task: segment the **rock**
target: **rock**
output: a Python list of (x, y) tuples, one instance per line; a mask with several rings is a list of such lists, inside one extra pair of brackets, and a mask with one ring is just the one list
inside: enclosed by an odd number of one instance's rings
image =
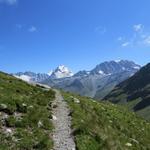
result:
[(43, 124), (40, 120), (38, 123), (38, 128), (42, 127), (43, 125)]
[(7, 114), (3, 114), (2, 117), (3, 121), (4, 120), (8, 118), (8, 115)]
[(132, 145), (131, 143), (126, 143), (125, 145), (129, 147), (133, 146)]
[(5, 135), (6, 134), (8, 136), (13, 135), (13, 130), (10, 128), (4, 128), (3, 130)]
[(0, 110), (2, 110), (7, 109), (7, 105), (5, 104), (0, 104)]
[(73, 110), (71, 110), (68, 115), (68, 116), (72, 116), (73, 112)]
[(76, 103), (80, 103), (80, 100), (76, 98), (74, 98), (74, 102)]
[(27, 107), (27, 104), (23, 103), (22, 105), (23, 107)]
[(30, 104), (29, 108), (33, 108), (32, 104), (31, 106)]
[(55, 120), (57, 120), (57, 117), (53, 115), (52, 114), (52, 119)]
[(140, 143), (136, 140), (132, 138), (130, 139), (137, 144), (138, 144)]
[(55, 105), (54, 103), (53, 108), (57, 108), (58, 107), (56, 103)]

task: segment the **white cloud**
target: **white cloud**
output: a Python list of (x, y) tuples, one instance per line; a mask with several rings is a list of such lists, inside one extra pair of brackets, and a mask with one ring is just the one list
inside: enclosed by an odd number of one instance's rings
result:
[(128, 46), (130, 43), (128, 42), (123, 43), (121, 46), (124, 47)]
[(95, 28), (95, 32), (102, 34), (106, 33), (106, 31), (107, 31), (105, 27), (99, 26)]
[(150, 45), (150, 35), (148, 36), (144, 39), (144, 42), (146, 45)]
[(144, 29), (144, 25), (140, 24), (135, 24), (137, 25), (133, 25), (133, 27), (134, 31), (139, 32), (137, 31), (142, 31)]
[(0, 3), (4, 3), (9, 5), (13, 5), (17, 3), (19, 1), (17, 0), (0, 0)]
[(30, 32), (36, 32), (37, 30), (38, 29), (34, 26), (32, 26), (27, 30)]
[(16, 24), (15, 27), (19, 30), (31, 32), (31, 33), (36, 32), (38, 31), (36, 26), (32, 26), (34, 25), (30, 26), (26, 24)]
[(120, 37), (117, 38), (117, 41), (124, 41), (125, 38), (120, 36)]
[(118, 36), (117, 41), (121, 43), (119, 44), (123, 47), (132, 46), (150, 46), (150, 31), (145, 28), (143, 24), (136, 24), (138, 25), (133, 25), (133, 29), (130, 35), (131, 36), (125, 37), (125, 36), (123, 37), (119, 37)]

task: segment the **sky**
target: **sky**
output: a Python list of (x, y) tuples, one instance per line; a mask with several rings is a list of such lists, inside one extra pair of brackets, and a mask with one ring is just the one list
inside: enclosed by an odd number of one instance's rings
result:
[(77, 72), (79, 70), (89, 70), (93, 68), (98, 64), (104, 61), (123, 59), (132, 60), (139, 64), (144, 65), (150, 61), (150, 0), (72, 0), (0, 0), (0, 70), (8, 73), (22, 71), (47, 72), (62, 64), (69, 67), (73, 72)]

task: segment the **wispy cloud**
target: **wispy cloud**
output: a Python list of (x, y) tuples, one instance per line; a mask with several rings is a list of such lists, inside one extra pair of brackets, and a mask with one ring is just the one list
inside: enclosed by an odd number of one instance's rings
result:
[(0, 0), (0, 3), (4, 3), (9, 5), (13, 5), (17, 3), (19, 1), (17, 0)]
[(133, 25), (133, 27), (134, 31), (139, 32), (139, 31), (143, 31), (144, 27), (144, 25), (140, 24), (135, 24), (137, 25)]
[(27, 30), (30, 32), (36, 32), (37, 30), (38, 29), (34, 26), (32, 26)]
[(121, 41), (123, 40), (123, 37), (119, 36), (121, 37), (117, 37), (119, 38), (116, 40)]
[(95, 29), (95, 33), (96, 32), (100, 34), (103, 34), (107, 32), (106, 28), (101, 26), (97, 26)]
[(126, 42), (121, 45), (123, 47), (126, 47), (131, 44), (128, 42)]
[(16, 28), (21, 29), (23, 28), (23, 25), (21, 24), (16, 24)]
[(144, 39), (144, 42), (146, 45), (150, 45), (150, 35), (148, 36)]
[(117, 38), (117, 41), (121, 42), (125, 41), (126, 38), (123, 36), (121, 36)]
[(133, 46), (150, 46), (150, 31), (146, 30), (145, 26), (142, 24), (135, 24), (134, 26), (133, 24), (132, 33), (130, 37), (124, 37), (124, 38), (120, 36), (120, 37), (117, 38), (117, 41), (119, 41), (122, 47)]
[(32, 25), (32, 27), (30, 24), (30, 26), (26, 24), (19, 24), (21, 23), (15, 25), (16, 29), (21, 31), (33, 33), (33, 32), (37, 32), (38, 31), (36, 26)]

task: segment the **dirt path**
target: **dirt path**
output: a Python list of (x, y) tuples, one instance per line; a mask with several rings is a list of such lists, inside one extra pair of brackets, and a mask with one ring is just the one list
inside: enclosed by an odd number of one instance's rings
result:
[(75, 150), (75, 144), (73, 138), (71, 134), (71, 117), (69, 115), (70, 112), (66, 102), (64, 100), (61, 94), (58, 90), (55, 90), (56, 94), (56, 98), (54, 102), (53, 103), (53, 123), (55, 128), (54, 131), (53, 135), (54, 145), (54, 150)]

